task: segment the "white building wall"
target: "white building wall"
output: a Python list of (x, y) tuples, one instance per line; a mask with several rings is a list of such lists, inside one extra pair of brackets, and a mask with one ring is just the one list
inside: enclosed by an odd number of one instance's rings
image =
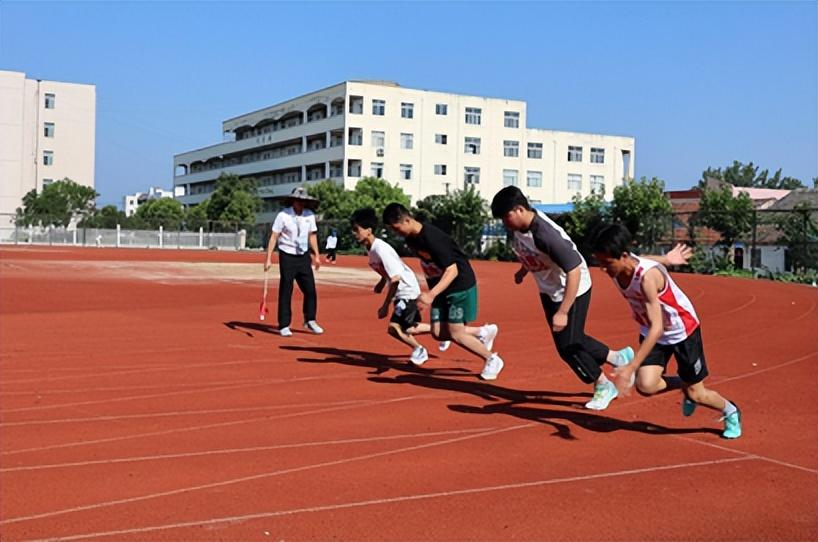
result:
[[(575, 193), (568, 189), (568, 173), (582, 175), (580, 194), (587, 195), (591, 191), (590, 175), (604, 176), (606, 198), (610, 199), (614, 187), (621, 184), (623, 176), (633, 177), (635, 138), (527, 128), (527, 110), (525, 101), (464, 95), (404, 88), (393, 83), (349, 81), (280, 104), (225, 121), (222, 129), (227, 134), (269, 119), (279, 119), (295, 112), (305, 112), (315, 104), (344, 99), (344, 114), (238, 141), (228, 142), (174, 156), (175, 185), (186, 191), (182, 203), (197, 204), (209, 196), (196, 187), (197, 183), (212, 182), (223, 172), (252, 175), (275, 169), (296, 168), (304, 175), (309, 164), (343, 162), (343, 173), (338, 180), (351, 190), (361, 177), (370, 176), (373, 163), (383, 163), (383, 178), (399, 186), (415, 201), (429, 195), (466, 188), (464, 167), (480, 167), (480, 182), (475, 186), (487, 200), (503, 186), (504, 170), (517, 170), (517, 184), (531, 199), (545, 203), (569, 202)], [(264, 145), (307, 137), (319, 131), (341, 130), (344, 135), (344, 146), (312, 151), (195, 173), (179, 174), (195, 162), (259, 148)], [(303, 181), (262, 187), (261, 197), (286, 193)], [(478, 125), (465, 123), (466, 108), (480, 108), (482, 122)], [(480, 137), (480, 154), (466, 154), (465, 137)], [(568, 145), (582, 146), (582, 162), (567, 162)], [(543, 143), (542, 158), (527, 158), (528, 142)], [(542, 172), (542, 187), (527, 187), (527, 171)], [(599, 165), (590, 161), (591, 146), (605, 149), (605, 162)], [(505, 140), (518, 142), (518, 157), (503, 156)], [(519, 127), (505, 127), (505, 111), (519, 112)], [(385, 140), (382, 157), (372, 140), (373, 131), (384, 132)], [(383, 116), (373, 114), (373, 100), (384, 100), (386, 109)], [(361, 129), (361, 145), (350, 145), (350, 129)], [(413, 104), (413, 118), (401, 117), (402, 102)], [(401, 134), (412, 134), (412, 149), (401, 148)], [(406, 181), (401, 175), (401, 164), (412, 165), (412, 178)], [(350, 113), (352, 100), (363, 98), (361, 113)], [(350, 175), (350, 161), (360, 162), (360, 175)], [(630, 152), (628, 172), (623, 171), (622, 151)], [(436, 104), (447, 105), (447, 115), (436, 114)], [(435, 142), (436, 133), (448, 137), (445, 146)], [(435, 174), (435, 165), (446, 165), (446, 175)]]
[[(90, 85), (26, 79), (22, 72), (0, 71), (0, 141), (0, 213), (13, 213), (21, 204), (23, 196), (32, 189), (41, 190), (45, 180), (57, 181), (67, 177), (79, 184), (94, 187), (95, 137), (95, 86)], [(55, 94), (54, 109), (45, 109), (45, 93)], [(44, 131), (45, 122), (54, 123), (54, 137), (46, 137)], [(46, 150), (53, 152), (53, 165), (43, 164), (43, 155)]]

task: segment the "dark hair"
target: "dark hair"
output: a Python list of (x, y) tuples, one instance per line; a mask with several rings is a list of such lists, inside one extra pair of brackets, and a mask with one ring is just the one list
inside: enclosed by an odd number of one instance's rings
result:
[(394, 202), (386, 206), (382, 216), (384, 224), (390, 226), (395, 224), (408, 217), (412, 216), (408, 209), (400, 203)]
[(631, 249), (632, 236), (628, 229), (624, 226), (620, 224), (611, 224), (604, 226), (600, 226), (592, 238), (591, 245), (593, 252), (604, 254), (608, 256), (617, 258)]
[(367, 228), (375, 232), (379, 225), (377, 215), (374, 209), (370, 208), (360, 208), (353, 212), (350, 218), (350, 222), (352, 226), (356, 226), (363, 228)]
[(531, 210), (530, 204), (525, 196), (517, 186), (507, 186), (499, 191), (494, 197), (491, 204), (491, 210), (494, 218), (501, 218), (518, 205), (527, 210)]

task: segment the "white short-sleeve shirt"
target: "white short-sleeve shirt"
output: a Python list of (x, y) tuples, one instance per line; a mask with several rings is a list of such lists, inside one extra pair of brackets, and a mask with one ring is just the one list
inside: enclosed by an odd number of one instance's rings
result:
[(301, 255), (309, 252), (309, 234), (317, 231), (316, 219), (313, 212), (308, 209), (304, 209), (301, 215), (296, 214), (292, 207), (287, 207), (279, 212), (276, 217), (272, 227), (272, 231), (279, 234), (278, 245), (278, 249), (292, 255)]
[(420, 288), (416, 277), (414, 273), (400, 258), (392, 246), (380, 239), (376, 238), (369, 250), (369, 264), (372, 269), (388, 280), (392, 277), (396, 276), (400, 277), (398, 288), (395, 295), (396, 299), (416, 299), (420, 294)]

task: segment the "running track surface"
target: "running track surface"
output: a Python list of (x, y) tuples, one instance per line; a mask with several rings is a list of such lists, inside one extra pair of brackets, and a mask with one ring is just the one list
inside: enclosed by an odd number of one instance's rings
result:
[[(618, 399), (601, 414), (580, 408), (591, 395), (556, 356), (532, 283), (512, 284), (513, 264), (475, 262), (480, 294), (480, 320), (497, 322), (501, 330), (496, 345), (507, 366), (495, 384), (476, 379), (483, 364), (455, 346), (439, 356), (429, 336), (421, 339), (435, 356), (420, 370), (406, 364), (406, 349), (385, 334), (385, 322), (375, 319), (379, 300), (368, 285), (319, 283), (319, 322), (328, 330), (322, 337), (299, 332), (285, 340), (257, 318), (262, 255), (205, 252), (52, 248), (4, 248), (0, 250), (2, 364), (0, 371), (0, 534), (1, 540), (563, 540), (817, 540), (818, 532), (818, 289), (781, 283), (675, 274), (701, 315), (711, 386), (743, 408), (745, 436), (735, 442), (721, 439), (717, 413), (700, 408), (692, 418), (681, 417), (679, 393)], [(596, 270), (588, 332), (614, 347), (635, 343), (636, 327), (609, 279)], [(194, 268), (218, 262), (256, 264), (255, 279), (193, 279), (174, 273), (173, 261)], [(341, 257), (339, 267), (367, 278), (364, 258)], [(300, 293), (294, 294), (294, 313), (300, 313)]]

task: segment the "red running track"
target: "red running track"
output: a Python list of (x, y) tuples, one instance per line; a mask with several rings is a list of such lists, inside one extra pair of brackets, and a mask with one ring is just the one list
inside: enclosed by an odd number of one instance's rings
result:
[[(495, 347), (507, 362), (496, 384), (477, 380), (482, 364), (455, 346), (418, 369), (406, 363), (406, 349), (387, 336), (374, 314), (379, 302), (369, 287), (319, 284), (319, 316), (327, 334), (281, 338), (256, 319), (261, 281), (230, 278), (190, 279), (186, 273), (219, 262), (256, 264), (259, 277), (261, 254), (141, 250), (6, 248), (0, 250), (2, 364), (0, 368), (0, 538), (4, 540), (562, 540), (818, 540), (818, 289), (796, 285), (693, 275), (675, 275), (701, 315), (711, 386), (739, 404), (745, 415), (745, 435), (735, 442), (720, 439), (716, 413), (700, 409), (691, 419), (680, 416), (679, 394), (618, 399), (601, 414), (580, 408), (591, 394), (557, 357), (547, 332), (533, 283), (514, 286), (512, 264), (477, 262), (481, 321), (496, 321), (502, 328)], [(636, 327), (609, 279), (596, 271), (588, 331), (616, 348), (635, 341)], [(365, 272), (363, 258), (341, 257), (339, 266)]]

